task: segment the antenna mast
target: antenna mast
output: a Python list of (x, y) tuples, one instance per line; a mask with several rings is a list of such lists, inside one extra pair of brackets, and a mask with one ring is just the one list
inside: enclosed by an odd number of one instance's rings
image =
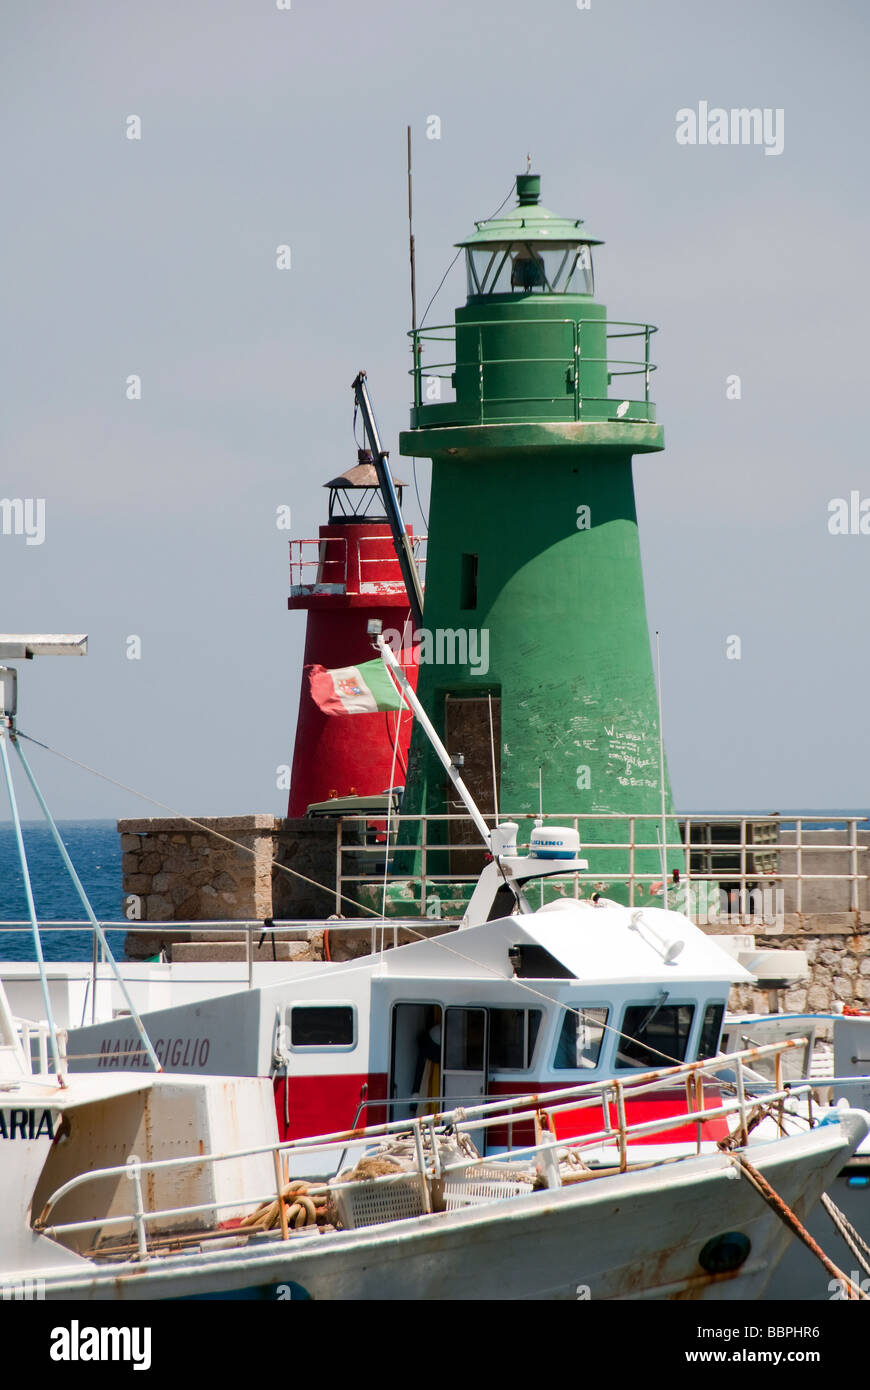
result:
[(661, 814), (661, 853), (663, 896), (663, 904), (666, 910), (668, 905), (666, 818), (666, 799), (664, 769), (664, 746), (663, 733), (661, 659), (660, 631), (655, 632), (656, 644), (657, 687), (659, 734), (659, 755)]
[(416, 331), (417, 326), (416, 307), (415, 249), (413, 230), (412, 199), (412, 158), (411, 125), (407, 126), (407, 171), (408, 193), (409, 244), (412, 330)]

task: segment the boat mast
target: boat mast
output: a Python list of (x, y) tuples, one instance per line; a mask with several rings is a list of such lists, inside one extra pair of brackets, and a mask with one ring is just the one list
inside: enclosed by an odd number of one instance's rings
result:
[[(62, 1085), (62, 1061), (52, 1009), (31, 880), (13, 782), (7, 743), (14, 748), (24, 768), (27, 778), (45, 817), (58, 850), (117, 982), (151, 1065), (158, 1072), (163, 1069), (128, 990), (113, 953), (70, 858), (55, 822), (22, 749), (16, 724), (17, 704), (17, 671), (13, 668), (0, 667), (0, 760), (11, 808), (41, 984), (55, 1067)], [(1, 634), (0, 639), (0, 658), (29, 659), (37, 655), (86, 655), (88, 637), (84, 634), (68, 635)], [(97, 984), (94, 978), (92, 985), (94, 992)]]

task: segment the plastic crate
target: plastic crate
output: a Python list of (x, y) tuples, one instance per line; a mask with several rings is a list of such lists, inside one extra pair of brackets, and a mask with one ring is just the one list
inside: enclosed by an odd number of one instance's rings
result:
[(392, 1222), (422, 1215), (424, 1210), (422, 1183), (418, 1174), (410, 1174), (386, 1181), (382, 1179), (361, 1180), (353, 1184), (336, 1184), (331, 1190), (340, 1222), (344, 1229), (353, 1229)]
[(451, 1211), (527, 1195), (533, 1190), (531, 1181), (507, 1175), (496, 1170), (479, 1167), (462, 1176), (451, 1177), (444, 1180), (443, 1195), (445, 1210)]

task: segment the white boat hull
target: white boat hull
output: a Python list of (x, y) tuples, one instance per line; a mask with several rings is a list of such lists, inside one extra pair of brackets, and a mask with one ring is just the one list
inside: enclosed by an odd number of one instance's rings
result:
[[(75, 1271), (29, 1271), (43, 1279), (47, 1299), (116, 1300), (234, 1297), (293, 1298), (324, 1300), (463, 1300), (758, 1299), (791, 1239), (789, 1231), (725, 1155), (709, 1155), (454, 1212), (446, 1212), (359, 1230), (296, 1236), (285, 1242), (273, 1235), (221, 1249), (210, 1248), (136, 1263), (90, 1265)], [(753, 1149), (752, 1159), (795, 1212), (804, 1217), (870, 1127), (870, 1116), (849, 1111), (839, 1124)], [(698, 1263), (699, 1252), (710, 1239), (735, 1230), (748, 1237), (752, 1246), (744, 1265), (729, 1274), (709, 1274)]]

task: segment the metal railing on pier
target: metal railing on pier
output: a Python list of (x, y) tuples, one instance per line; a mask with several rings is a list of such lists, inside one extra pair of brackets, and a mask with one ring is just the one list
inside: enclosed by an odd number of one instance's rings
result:
[[(671, 875), (676, 861), (680, 861), (679, 876), (684, 889), (715, 888), (728, 919), (744, 918), (743, 925), (763, 925), (770, 912), (764, 898), (765, 891), (782, 890), (779, 913), (839, 910), (858, 913), (870, 882), (870, 820), (860, 816), (804, 816), (710, 813), (667, 817), (668, 830), (679, 829), (679, 839), (667, 839), (662, 851), (659, 814), (550, 813), (543, 816), (545, 823), (572, 827), (580, 835), (581, 853), (590, 860), (590, 870), (561, 879), (563, 889), (576, 898), (620, 884), (625, 886), (630, 907), (655, 888), (654, 896), (662, 895), (662, 860)], [(349, 891), (362, 884), (408, 882), (409, 874), (393, 866), (393, 856), (415, 855), (418, 869), (412, 880), (420, 885), (419, 901), (425, 905), (443, 884), (475, 883), (478, 872), (431, 871), (432, 855), (481, 857), (482, 849), (451, 834), (451, 829), (471, 825), (468, 816), (457, 814), (391, 817), (391, 846), (383, 842), (363, 843), (372, 816), (343, 816), (338, 818), (335, 892), (336, 914)], [(531, 829), (537, 818), (534, 814), (502, 812), (500, 820), (515, 820), (522, 828)], [(596, 855), (603, 861), (615, 852), (626, 860), (625, 870), (596, 867)], [(824, 905), (809, 903), (813, 887), (840, 895)], [(819, 864), (822, 854), (843, 863), (843, 872)], [(410, 842), (400, 827), (407, 824), (418, 826), (417, 837)], [(584, 842), (583, 826), (595, 824), (595, 842)], [(702, 915), (709, 916), (710, 895), (698, 893), (705, 901)], [(660, 859), (653, 867), (639, 868), (641, 855), (648, 867), (651, 855)], [(601, 839), (601, 827), (613, 825), (613, 834)], [(351, 872), (346, 870), (347, 861), (356, 861)], [(484, 817), (490, 825), (496, 822), (492, 815)], [(432, 828), (440, 828), (440, 834), (433, 839)]]

